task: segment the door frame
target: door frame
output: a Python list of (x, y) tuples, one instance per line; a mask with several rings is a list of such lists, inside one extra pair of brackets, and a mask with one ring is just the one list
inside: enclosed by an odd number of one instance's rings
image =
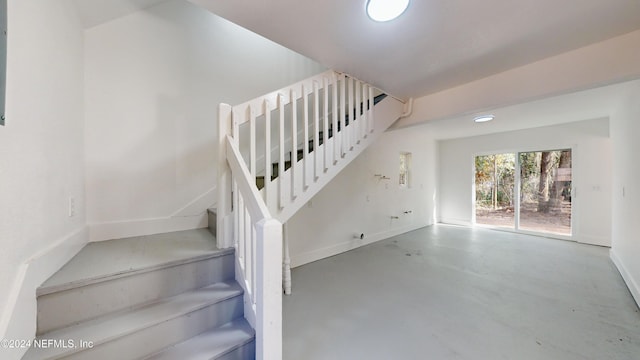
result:
[[(579, 201), (577, 194), (577, 180), (574, 176), (576, 167), (575, 157), (577, 145), (571, 145), (554, 147), (542, 150), (538, 148), (526, 147), (517, 150), (497, 151), (486, 151), (474, 153), (471, 160), (472, 172), (472, 189), (471, 193), (472, 209), (472, 214), (471, 218), (472, 226), (522, 234), (538, 236), (557, 239), (577, 242), (576, 226), (577, 222), (577, 208)], [(547, 232), (526, 230), (520, 229), (520, 190), (521, 186), (520, 169), (520, 153), (551, 151), (561, 151), (564, 150), (571, 150), (571, 167), (572, 171), (571, 192), (571, 235), (566, 235)], [(514, 184), (514, 224), (513, 228), (507, 228), (490, 225), (478, 224), (476, 220), (476, 194), (475, 171), (475, 159), (479, 156), (486, 156), (511, 153), (515, 155)]]

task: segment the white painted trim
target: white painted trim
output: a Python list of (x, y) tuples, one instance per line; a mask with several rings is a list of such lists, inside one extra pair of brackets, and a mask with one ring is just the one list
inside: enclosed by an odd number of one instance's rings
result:
[(198, 215), (205, 213), (207, 209), (212, 207), (216, 202), (217, 192), (217, 188), (218, 187), (214, 186), (201, 195), (190, 202), (180, 209), (173, 213), (170, 217), (186, 217)]
[(205, 210), (203, 213), (191, 216), (173, 217), (167, 217), (113, 222), (89, 224), (89, 240), (92, 242), (123, 238), (135, 236), (139, 236), (170, 232), (203, 228), (208, 227), (208, 217)]
[(466, 219), (447, 218), (444, 218), (440, 219), (439, 223), (446, 225), (466, 226), (471, 227), (469, 226), (473, 226), (473, 224), (470, 220)]
[[(36, 289), (64, 265), (86, 245), (88, 238), (88, 229), (85, 225), (75, 231), (55, 241), (25, 261), (19, 268), (0, 320), (0, 339), (34, 339), (36, 331), (37, 311)], [(20, 359), (28, 349), (2, 349), (2, 359)]]
[(432, 225), (429, 223), (420, 223), (400, 228), (394, 229), (365, 236), (364, 239), (354, 239), (330, 246), (299, 254), (291, 255), (291, 268), (293, 268), (336, 255), (382, 240), (421, 228)]
[(640, 306), (640, 287), (637, 281), (633, 277), (626, 269), (620, 257), (616, 254), (614, 248), (610, 252), (610, 257), (612, 261), (615, 265), (622, 277), (633, 297), (637, 305)]
[(579, 243), (607, 247), (611, 248), (611, 240), (610, 236), (599, 236), (585, 235), (573, 234), (573, 240)]

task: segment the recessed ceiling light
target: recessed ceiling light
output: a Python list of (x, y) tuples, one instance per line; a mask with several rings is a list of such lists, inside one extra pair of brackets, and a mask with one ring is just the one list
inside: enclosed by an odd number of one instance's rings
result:
[(384, 22), (392, 20), (396, 18), (402, 14), (407, 8), (409, 4), (409, 0), (368, 0), (367, 4), (366, 9), (368, 15), (372, 20), (380, 22)]
[(474, 118), (474, 122), (479, 123), (487, 122), (492, 120), (496, 117), (493, 115), (482, 115)]

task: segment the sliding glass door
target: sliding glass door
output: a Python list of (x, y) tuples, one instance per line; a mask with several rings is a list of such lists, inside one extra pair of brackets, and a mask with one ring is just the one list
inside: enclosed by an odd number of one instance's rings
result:
[(524, 152), (519, 154), (520, 174), (520, 207), (519, 228), (523, 230), (558, 234), (563, 235), (571, 235), (571, 189), (572, 181), (571, 150), (562, 150), (558, 151), (548, 151)]
[(515, 154), (492, 154), (494, 155), (477, 156), (475, 160), (475, 185), (476, 223), (479, 224), (499, 227), (514, 228), (515, 224), (514, 202), (515, 168)]
[(481, 225), (519, 230), (530, 232), (555, 234), (565, 236), (571, 236), (572, 193), (572, 154), (570, 149), (496, 154), (475, 156), (475, 223)]

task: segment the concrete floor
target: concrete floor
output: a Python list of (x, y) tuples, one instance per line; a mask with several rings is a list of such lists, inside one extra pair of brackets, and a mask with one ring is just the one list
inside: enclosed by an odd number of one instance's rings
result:
[(437, 225), (418, 230), (294, 269), (293, 274), (293, 295), (284, 298), (284, 360), (397, 359), (449, 359), (492, 360), (503, 359), (526, 360), (640, 359), (640, 312), (608, 255), (608, 249), (558, 240), (483, 229)]

